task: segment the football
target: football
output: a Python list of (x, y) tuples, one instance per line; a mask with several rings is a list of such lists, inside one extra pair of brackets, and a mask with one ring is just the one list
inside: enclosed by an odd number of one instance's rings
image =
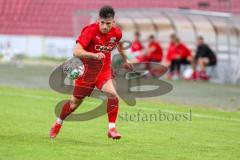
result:
[(85, 68), (83, 62), (78, 58), (74, 57), (66, 61), (63, 65), (63, 73), (67, 75), (67, 79), (68, 78), (72, 80), (76, 79), (84, 74)]

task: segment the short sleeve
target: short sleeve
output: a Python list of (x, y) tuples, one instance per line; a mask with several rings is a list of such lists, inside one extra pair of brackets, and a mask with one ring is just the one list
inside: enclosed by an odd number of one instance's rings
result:
[(116, 36), (117, 42), (121, 42), (120, 41), (122, 37), (122, 31), (118, 28), (117, 27)]
[(78, 43), (84, 47), (82, 48), (86, 48), (91, 41), (93, 37), (94, 33), (94, 30), (90, 27), (85, 27), (82, 31), (80, 35), (76, 41), (76, 43)]
[(186, 51), (186, 55), (187, 57), (192, 56), (191, 52), (189, 48), (185, 46)]

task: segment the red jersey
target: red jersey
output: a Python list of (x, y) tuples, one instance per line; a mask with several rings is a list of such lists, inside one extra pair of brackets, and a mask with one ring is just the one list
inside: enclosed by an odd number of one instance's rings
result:
[(152, 59), (156, 61), (161, 61), (162, 59), (163, 51), (162, 53), (162, 48), (158, 42), (152, 41), (154, 42), (149, 43), (148, 48), (154, 48), (154, 51), (153, 51), (149, 53), (148, 53), (151, 58)]
[(99, 25), (98, 23), (93, 23), (83, 28), (81, 34), (76, 41), (76, 43), (79, 43), (85, 50), (89, 52), (96, 53), (101, 52), (105, 54), (105, 58), (99, 60), (91, 58), (81, 58), (82, 61), (85, 67), (85, 70), (83, 76), (79, 77), (75, 82), (80, 85), (85, 86), (85, 83), (96, 83), (99, 89), (100, 88), (106, 80), (111, 78), (111, 51), (116, 48), (122, 36), (122, 33), (120, 29), (114, 26), (110, 30), (107, 34), (102, 33), (100, 30)]
[(192, 56), (190, 49), (187, 48), (186, 45), (185, 45), (182, 43), (181, 42), (178, 46), (180, 54), (182, 59), (186, 59), (188, 57)]
[(167, 60), (170, 61), (175, 60), (173, 59), (177, 59), (177, 57), (180, 57), (181, 59), (185, 59), (190, 56), (191, 56), (191, 52), (183, 43), (179, 43), (178, 45), (173, 44), (175, 43), (170, 43), (168, 50), (167, 56)]
[(78, 43), (82, 45), (85, 50), (89, 52), (96, 53), (100, 52), (104, 53), (106, 57), (105, 58), (101, 60), (97, 60), (88, 58), (81, 58), (84, 64), (91, 62), (97, 63), (101, 62), (104, 68), (109, 68), (111, 63), (111, 51), (116, 48), (122, 36), (122, 33), (120, 29), (115, 26), (113, 26), (107, 34), (101, 32), (99, 27), (99, 23), (93, 23), (83, 28), (81, 34), (76, 41)]
[(141, 45), (140, 41), (133, 41), (131, 46), (131, 50), (132, 52), (141, 51), (143, 48), (142, 43)]

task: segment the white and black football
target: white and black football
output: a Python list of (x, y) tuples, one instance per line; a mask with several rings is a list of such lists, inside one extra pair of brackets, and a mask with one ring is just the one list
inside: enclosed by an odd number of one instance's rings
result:
[(64, 74), (66, 74), (68, 78), (73, 80), (76, 79), (84, 74), (85, 68), (83, 62), (78, 58), (74, 57), (66, 61), (63, 65), (63, 70)]

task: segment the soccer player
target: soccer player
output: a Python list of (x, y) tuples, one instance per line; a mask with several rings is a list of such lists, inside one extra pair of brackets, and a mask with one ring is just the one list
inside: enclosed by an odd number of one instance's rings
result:
[(145, 66), (148, 71), (149, 71), (150, 75), (154, 77), (158, 77), (159, 76), (158, 73), (161, 68), (157, 68), (150, 65), (152, 64), (149, 62), (153, 62), (160, 63), (162, 59), (163, 53), (162, 48), (159, 42), (155, 39), (154, 35), (150, 35), (148, 39), (148, 45), (146, 49), (145, 50), (145, 54), (139, 56), (134, 59), (131, 60), (132, 63), (145, 63)]
[[(194, 80), (198, 79), (199, 78), (202, 80), (208, 80), (209, 78), (209, 77), (206, 72), (206, 66), (215, 66), (217, 63), (217, 59), (215, 53), (211, 50), (207, 44), (205, 44), (204, 39), (202, 36), (199, 36), (197, 39), (197, 47), (196, 54), (194, 58), (194, 72), (192, 76)], [(196, 70), (197, 65), (199, 65), (200, 69), (200, 70), (198, 73)]]
[(139, 32), (135, 32), (134, 37), (134, 39), (131, 46), (131, 54), (128, 56), (132, 59), (140, 55), (142, 55), (142, 52), (144, 48), (140, 41), (140, 34)]
[(190, 50), (184, 43), (183, 44), (177, 36), (173, 34), (170, 37), (170, 43), (168, 49), (166, 58), (167, 62), (170, 66), (170, 72), (168, 75), (168, 79), (172, 79), (174, 77), (175, 77), (174, 79), (179, 79), (180, 73), (180, 68), (182, 64), (191, 64), (192, 62), (193, 57)]
[(132, 70), (132, 64), (128, 61), (126, 56), (121, 48), (119, 44), (122, 34), (121, 30), (115, 25), (114, 17), (115, 13), (114, 9), (110, 6), (105, 6), (100, 9), (98, 21), (83, 28), (80, 35), (76, 41), (76, 44), (73, 55), (80, 58), (83, 63), (85, 67), (85, 72), (82, 76), (75, 80), (75, 84), (73, 94), (70, 101), (64, 104), (61, 111), (60, 115), (55, 122), (52, 127), (50, 131), (50, 137), (55, 138), (59, 132), (63, 124), (63, 120), (75, 110), (83, 101), (85, 97), (90, 95), (93, 90), (95, 86), (100, 90), (106, 94), (108, 98), (107, 106), (108, 122), (109, 120), (108, 131), (108, 138), (118, 139), (122, 136), (117, 132), (115, 123), (117, 118), (119, 105), (119, 101), (117, 93), (114, 86), (114, 82), (112, 78), (111, 67), (111, 51), (117, 47), (121, 56), (122, 56), (124, 62), (124, 66)]
[(132, 60), (133, 63), (150, 62), (161, 62), (162, 58), (162, 48), (159, 42), (156, 41), (154, 35), (150, 35), (148, 39), (148, 48), (145, 50), (146, 54), (142, 55), (139, 56)]

